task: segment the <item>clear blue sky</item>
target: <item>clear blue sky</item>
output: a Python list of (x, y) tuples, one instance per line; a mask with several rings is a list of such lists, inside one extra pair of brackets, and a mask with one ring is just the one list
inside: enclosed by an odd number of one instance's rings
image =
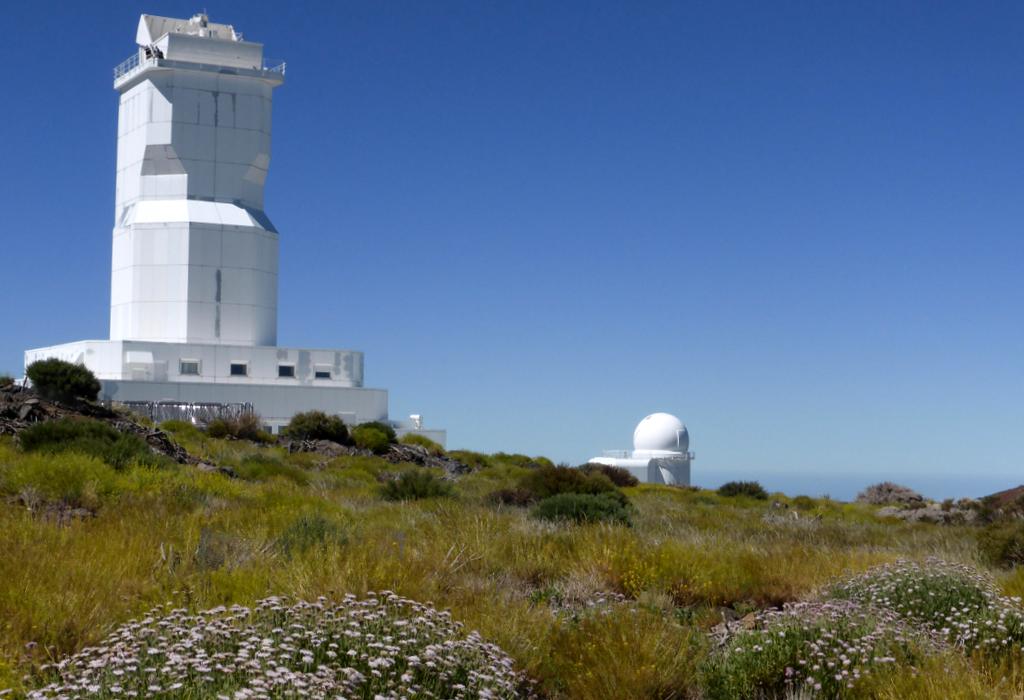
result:
[[(762, 479), (769, 487), (844, 495), (880, 475), (919, 485), (933, 495), (977, 494), (1024, 481), (1024, 87), (1024, 6), (1018, 3), (250, 2), (209, 2), (211, 20), (229, 22), (288, 63), (287, 83), (275, 93), (273, 152), (266, 211), (281, 232), (280, 343), (365, 350), (367, 384), (389, 389), (393, 416), (421, 411), (432, 425), (448, 427), (451, 446), (543, 454), (575, 464), (605, 448), (629, 446), (633, 424), (655, 409), (679, 414), (691, 429), (695, 483), (712, 486), (728, 475)], [(138, 13), (190, 16), (198, 5), (157, 1), (5, 5), (0, 169), (5, 301), (0, 337), (0, 370), (20, 373), (23, 348), (107, 335), (116, 120), (110, 69), (133, 51)]]

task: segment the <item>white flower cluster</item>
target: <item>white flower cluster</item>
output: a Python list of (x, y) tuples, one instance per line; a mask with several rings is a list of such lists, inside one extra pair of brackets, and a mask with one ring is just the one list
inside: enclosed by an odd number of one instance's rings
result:
[(1020, 599), (1000, 595), (991, 579), (970, 567), (932, 558), (923, 564), (903, 560), (873, 569), (839, 584), (833, 590), (834, 595), (877, 608), (890, 610), (907, 620), (922, 625), (939, 638), (969, 652), (979, 649), (988, 651), (1019, 650), (1024, 642), (1024, 613)]
[(449, 614), (386, 591), (359, 599), (350, 595), (338, 603), (321, 598), (313, 602), (294, 602), (277, 596), (260, 601), (255, 607), (219, 607), (192, 616), (184, 609), (157, 608), (141, 620), (133, 620), (117, 629), (104, 642), (42, 669), (47, 685), (29, 693), (28, 698), (136, 698), (205, 697), (232, 700), (283, 698), (515, 698), (523, 680), (501, 648), (483, 641), (476, 632), (467, 633)]

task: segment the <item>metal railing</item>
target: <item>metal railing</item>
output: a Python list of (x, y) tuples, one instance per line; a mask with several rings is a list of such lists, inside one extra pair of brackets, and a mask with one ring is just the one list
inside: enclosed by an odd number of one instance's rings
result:
[[(154, 65), (159, 65), (159, 61), (169, 59), (152, 56), (143, 58), (140, 52), (136, 52), (113, 68), (114, 81), (116, 82), (144, 67)], [(278, 59), (263, 59), (258, 70), (267, 73), (274, 73), (284, 76), (286, 71), (286, 62)], [(190, 65), (200, 68), (211, 68), (220, 69), (231, 68), (226, 66), (185, 61), (176, 61), (171, 58), (171, 63), (178, 63)], [(255, 68), (244, 70), (256, 70)]]
[(158, 423), (168, 420), (181, 420), (197, 425), (205, 425), (215, 419), (224, 419), (231, 420), (254, 413), (253, 403), (192, 403), (172, 401), (125, 401), (119, 402), (111, 401), (106, 403), (111, 407), (118, 406)]

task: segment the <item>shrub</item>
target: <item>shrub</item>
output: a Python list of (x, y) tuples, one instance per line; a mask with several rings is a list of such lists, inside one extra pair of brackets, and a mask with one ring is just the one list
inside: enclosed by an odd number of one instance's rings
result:
[(603, 474), (609, 478), (614, 485), (621, 488), (635, 486), (639, 484), (639, 480), (626, 469), (609, 465), (594, 463), (589, 463), (579, 467), (580, 471), (589, 474), (598, 473)]
[(452, 450), (447, 453), (449, 457), (458, 461), (476, 470), (487, 468), (494, 465), (490, 456), (483, 453), (467, 450)]
[(924, 498), (918, 493), (908, 487), (889, 482), (882, 482), (868, 487), (858, 494), (855, 501), (875, 505), (898, 505), (908, 507), (920, 507), (924, 505)]
[(448, 614), (386, 591), (363, 600), (348, 595), (341, 601), (292, 602), (275, 596), (259, 602), (253, 609), (240, 606), (220, 607), (190, 616), (186, 609), (159, 608), (114, 630), (105, 640), (69, 658), (41, 668), (47, 685), (31, 693), (36, 698), (150, 696), (190, 698), (257, 697), (371, 698), (376, 697), (466, 697), (513, 698), (521, 681), (509, 656), (474, 632), (468, 632)]
[(417, 500), (426, 498), (447, 497), (453, 495), (453, 486), (447, 481), (426, 470), (418, 469), (402, 473), (397, 480), (387, 482), (384, 486), (382, 495), (386, 500), (395, 501)]
[(2, 374), (0, 377), (0, 388), (10, 386), (16, 382), (12, 376), (6, 374)]
[(47, 501), (60, 502), (72, 507), (94, 508), (98, 506), (100, 497), (116, 491), (118, 474), (101, 460), (88, 455), (70, 453), (57, 458), (47, 454), (22, 455), (20, 459), (0, 465), (0, 490), (7, 494), (33, 493)]
[(520, 507), (524, 507), (533, 504), (537, 499), (531, 491), (521, 488), (506, 488), (491, 492), (487, 497), (488, 502), (495, 505), (506, 505)]
[(999, 523), (989, 525), (978, 533), (978, 547), (983, 559), (992, 566), (1008, 568), (1024, 564), (1024, 524), (1016, 523), (1005, 524)]
[(306, 514), (300, 516), (287, 527), (279, 537), (277, 541), (279, 547), (287, 555), (317, 547), (345, 544), (346, 538), (344, 529), (337, 523), (319, 514)]
[(441, 456), (445, 454), (444, 448), (436, 442), (422, 435), (413, 433), (409, 433), (402, 436), (399, 442), (403, 444), (419, 446), (424, 448), (432, 455), (437, 456)]
[(50, 358), (32, 363), (26, 370), (26, 374), (33, 386), (39, 394), (51, 400), (72, 401), (80, 399), (95, 401), (101, 389), (101, 383), (90, 370), (82, 365), (75, 364), (54, 358)]
[(703, 668), (704, 697), (710, 700), (746, 700), (750, 698), (789, 697), (835, 698), (848, 697), (866, 676), (874, 675), (889, 667), (916, 662), (921, 656), (909, 630), (891, 613), (868, 610), (850, 602), (790, 603), (781, 611), (774, 610), (757, 614), (757, 624), (761, 629), (742, 630), (725, 640), (722, 648), (708, 659)]
[(498, 452), (490, 456), (490, 460), (492, 464), (503, 464), (515, 466), (523, 468), (533, 468), (545, 466), (551, 467), (555, 466), (550, 460), (544, 457), (532, 457), (522, 454)]
[(282, 434), (289, 438), (297, 440), (327, 440), (346, 445), (350, 443), (349, 431), (343, 420), (339, 416), (327, 414), (321, 411), (308, 411), (294, 415), (287, 426), (283, 429)]
[(602, 473), (585, 473), (578, 469), (567, 467), (541, 467), (532, 471), (521, 479), (520, 487), (534, 494), (537, 500), (564, 493), (594, 494), (611, 492), (616, 494), (625, 503), (625, 496), (619, 492), (610, 479)]
[(38, 423), (27, 428), (20, 433), (19, 440), (23, 449), (29, 452), (44, 452), (49, 453), (74, 452), (90, 455), (103, 461), (116, 469), (122, 469), (132, 464), (158, 465), (167, 461), (153, 452), (143, 440), (135, 435), (120, 432), (108, 424), (95, 420), (80, 418), (63, 418), (58, 420)]
[(371, 451), (375, 454), (383, 454), (387, 452), (392, 441), (386, 433), (378, 427), (379, 424), (363, 424), (355, 427), (352, 431), (352, 439), (356, 446), (362, 449), (366, 449)]
[(306, 472), (298, 467), (283, 463), (275, 457), (263, 455), (253, 455), (243, 459), (241, 463), (235, 470), (239, 477), (249, 480), (258, 481), (265, 481), (277, 477), (281, 477), (305, 486), (310, 480)]
[(560, 493), (540, 500), (534, 509), (533, 515), (539, 519), (557, 521), (570, 521), (578, 523), (609, 522), (632, 525), (628, 506), (619, 499), (615, 491), (595, 494), (579, 493)]
[(393, 443), (397, 441), (397, 437), (394, 429), (386, 423), (379, 421), (372, 421), (370, 422), (362, 423), (357, 427), (362, 427), (375, 429), (385, 434), (390, 442)]
[(766, 500), (769, 496), (762, 486), (757, 481), (733, 481), (723, 484), (718, 490), (718, 494), (727, 497), (743, 496), (761, 500)]
[(217, 418), (208, 422), (206, 426), (206, 432), (209, 437), (222, 439), (230, 437), (269, 444), (275, 442), (274, 437), (263, 429), (261, 417), (251, 412), (231, 419)]
[(804, 495), (798, 495), (792, 499), (792, 505), (799, 510), (810, 510), (816, 507), (816, 504), (815, 500), (808, 496)]

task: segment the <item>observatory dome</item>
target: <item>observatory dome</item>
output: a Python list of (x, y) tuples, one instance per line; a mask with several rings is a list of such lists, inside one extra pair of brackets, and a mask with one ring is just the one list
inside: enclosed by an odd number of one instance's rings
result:
[(666, 413), (654, 413), (641, 420), (634, 432), (634, 449), (638, 451), (663, 451), (686, 452), (689, 446), (689, 439), (686, 427), (677, 417)]

